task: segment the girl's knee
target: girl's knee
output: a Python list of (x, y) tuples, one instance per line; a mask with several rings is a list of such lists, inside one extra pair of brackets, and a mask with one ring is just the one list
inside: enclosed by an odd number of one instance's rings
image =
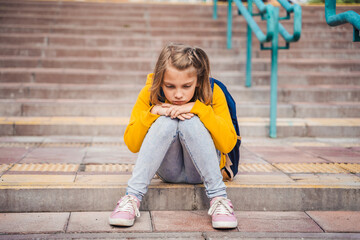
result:
[(159, 133), (162, 132), (172, 133), (176, 133), (178, 126), (178, 120), (176, 119), (172, 119), (169, 117), (164, 116), (161, 116), (152, 124), (151, 128)]
[(178, 128), (180, 132), (184, 134), (189, 133), (194, 133), (198, 131), (203, 131), (207, 129), (205, 127), (199, 118), (198, 116), (195, 116), (190, 119), (185, 120), (183, 121), (179, 121), (179, 125)]

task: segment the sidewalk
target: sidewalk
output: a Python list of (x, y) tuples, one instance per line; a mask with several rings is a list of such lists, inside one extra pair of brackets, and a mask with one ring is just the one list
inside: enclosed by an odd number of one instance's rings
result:
[(36, 213), (0, 213), (0, 239), (18, 239), (41, 238), (52, 239), (59, 238), (63, 239), (74, 238), (90, 239), (94, 238), (106, 239), (110, 238), (115, 239), (151, 239), (155, 238), (178, 239), (221, 239), (225, 238), (230, 239), (249, 239), (260, 238), (273, 239), (277, 238), (330, 239), (360, 239), (360, 211), (317, 211), (295, 212), (237, 211), (238, 223), (238, 228), (231, 230), (214, 230), (211, 226), (211, 221), (206, 211), (143, 211), (133, 227), (111, 227), (107, 222), (110, 212), (78, 212)]

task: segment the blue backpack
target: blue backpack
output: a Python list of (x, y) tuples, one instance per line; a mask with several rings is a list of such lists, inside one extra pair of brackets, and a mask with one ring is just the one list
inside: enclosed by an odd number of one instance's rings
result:
[(210, 81), (212, 92), (214, 88), (214, 83), (215, 83), (220, 87), (224, 94), (225, 95), (229, 111), (231, 116), (232, 122), (236, 132), (237, 136), (237, 142), (235, 146), (232, 150), (232, 151), (227, 154), (227, 161), (225, 166), (222, 170), (222, 175), (223, 173), (224, 180), (232, 180), (236, 175), (238, 171), (238, 167), (240, 158), (240, 153), (239, 148), (240, 150), (241, 141), (240, 132), (237, 118), (236, 109), (236, 103), (224, 84), (218, 80), (214, 79), (215, 78), (210, 78)]

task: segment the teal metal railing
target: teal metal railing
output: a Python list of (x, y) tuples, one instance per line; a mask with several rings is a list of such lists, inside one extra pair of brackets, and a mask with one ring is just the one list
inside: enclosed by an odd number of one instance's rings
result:
[(356, 42), (360, 42), (360, 15), (358, 14), (354, 11), (349, 11), (338, 14), (336, 14), (336, 0), (326, 0), (325, 3), (325, 18), (328, 25), (333, 26), (337, 26), (345, 23), (349, 23), (353, 25), (353, 41)]
[[(234, 2), (238, 9), (240, 15), (243, 15), (247, 23), (247, 50), (246, 73), (246, 87), (251, 87), (251, 75), (252, 43), (252, 33), (254, 33), (260, 43), (260, 50), (271, 50), (271, 66), (270, 89), (270, 119), (269, 136), (276, 139), (277, 133), (276, 121), (277, 117), (277, 88), (278, 66), (278, 49), (289, 49), (290, 45), (290, 42), (295, 42), (300, 39), (302, 26), (301, 21), (301, 8), (298, 4), (292, 5), (287, 2), (287, 0), (277, 0), (286, 11), (286, 17), (279, 17), (279, 8), (271, 5), (266, 5), (260, 0), (248, 0), (248, 8), (246, 8), (240, 0), (228, 0), (227, 31), (227, 48), (232, 49), (232, 44), (231, 40), (232, 36), (232, 2)], [(291, 13), (294, 13), (294, 25), (293, 34), (289, 34), (279, 21), (281, 20), (290, 19)], [(267, 33), (264, 34), (252, 16), (261, 16), (261, 20), (266, 20), (267, 24)], [(214, 9), (213, 18), (217, 20), (217, 1), (214, 0)], [(279, 46), (279, 33), (285, 41), (285, 46)], [(255, 14), (253, 12), (253, 2), (257, 7), (259, 12)], [(265, 42), (270, 42), (272, 46), (268, 47), (263, 46)]]

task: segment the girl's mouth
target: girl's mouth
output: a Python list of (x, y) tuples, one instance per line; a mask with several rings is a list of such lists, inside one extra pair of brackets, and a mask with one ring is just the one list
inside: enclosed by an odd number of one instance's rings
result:
[(176, 105), (182, 105), (186, 103), (185, 101), (173, 101), (173, 104)]

